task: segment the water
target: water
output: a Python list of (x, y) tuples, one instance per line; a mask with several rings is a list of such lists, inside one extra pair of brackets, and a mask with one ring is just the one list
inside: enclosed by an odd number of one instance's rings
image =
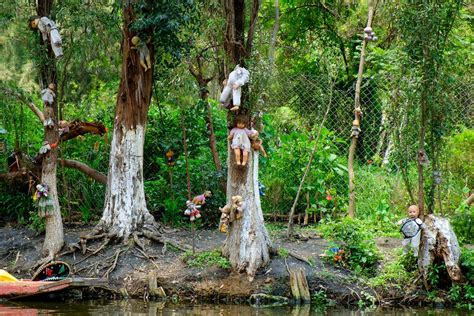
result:
[(251, 315), (273, 316), (282, 315), (301, 316), (318, 315), (338, 315), (345, 316), (368, 315), (391, 315), (395, 316), (422, 315), (438, 315), (455, 316), (474, 315), (474, 311), (446, 309), (412, 309), (408, 308), (388, 309), (362, 310), (337, 309), (333, 308), (322, 309), (317, 307), (308, 305), (299, 307), (262, 307), (258, 308), (244, 305), (174, 305), (169, 303), (159, 302), (146, 302), (138, 300), (106, 301), (94, 300), (95, 301), (65, 302), (0, 302), (0, 316), (15, 315), (21, 316), (44, 315), (89, 315), (93, 316), (112, 315), (131, 315), (144, 316), (167, 315), (165, 316), (184, 315), (228, 316)]

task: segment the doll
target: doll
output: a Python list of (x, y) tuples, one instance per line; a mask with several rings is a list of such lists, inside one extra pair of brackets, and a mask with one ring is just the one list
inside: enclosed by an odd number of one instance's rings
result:
[(245, 122), (242, 118), (238, 118), (236, 125), (230, 132), (228, 138), (229, 141), (232, 141), (231, 147), (234, 151), (236, 158), (236, 164), (239, 166), (245, 166), (247, 162), (248, 158), (248, 154), (250, 150), (251, 145), (249, 137), (253, 137), (259, 133), (252, 129), (250, 130), (246, 128)]
[(206, 200), (206, 198), (211, 197), (212, 195), (211, 191), (205, 191), (203, 194), (195, 196), (192, 201), (195, 205), (204, 205)]
[(423, 222), (418, 218), (419, 214), (419, 210), (417, 205), (411, 205), (407, 210), (408, 218), (403, 219), (398, 222), (397, 225), (401, 225), (400, 232), (403, 234), (404, 238), (402, 242), (403, 248), (403, 253), (406, 255), (409, 251), (411, 247), (415, 257), (418, 257), (418, 253), (420, 241), (420, 230), (424, 228)]
[(260, 151), (264, 157), (267, 157), (267, 154), (264, 148), (263, 147), (263, 141), (258, 137), (258, 133), (255, 133), (257, 134), (250, 137), (251, 145), (252, 149), (256, 151)]
[(41, 217), (45, 217), (49, 215), (51, 215), (52, 210), (54, 209), (54, 205), (53, 201), (49, 196), (49, 189), (47, 185), (45, 184), (39, 184), (36, 186), (36, 190), (33, 196), (33, 201), (38, 201), (38, 205), (39, 215)]
[(231, 111), (236, 111), (239, 109), (241, 102), (241, 86), (245, 85), (249, 80), (249, 71), (244, 68), (237, 65), (233, 71), (229, 74), (229, 78), (223, 82), (224, 86), (220, 98), (221, 106), (228, 108), (230, 104), (231, 93), (232, 91), (232, 102), (233, 106), (229, 108)]
[(29, 20), (29, 25), (31, 29), (39, 29), (42, 35), (43, 41), (47, 41), (49, 37), (51, 47), (57, 59), (63, 56), (62, 45), (62, 40), (56, 25), (55, 22), (46, 17), (33, 16)]
[(244, 209), (244, 204), (242, 196), (237, 195), (231, 197), (231, 203), (226, 205), (218, 210), (222, 212), (219, 225), (219, 232), (226, 233), (231, 222), (238, 219), (242, 218)]
[(54, 83), (50, 83), (47, 88), (42, 90), (41, 93), (43, 102), (47, 104), (51, 105), (54, 103), (54, 99), (56, 98), (55, 92), (54, 92), (56, 87)]
[(146, 71), (150, 69), (152, 65), (151, 62), (150, 52), (145, 42), (144, 42), (137, 36), (133, 36), (135, 37), (132, 37), (131, 41), (133, 45), (130, 49), (136, 49), (139, 53), (140, 60), (140, 64), (145, 70)]
[(187, 208), (184, 213), (185, 215), (190, 216), (190, 221), (194, 221), (196, 219), (201, 218), (201, 216), (199, 210), (201, 207), (200, 205), (196, 205), (190, 201), (188, 200), (186, 203)]

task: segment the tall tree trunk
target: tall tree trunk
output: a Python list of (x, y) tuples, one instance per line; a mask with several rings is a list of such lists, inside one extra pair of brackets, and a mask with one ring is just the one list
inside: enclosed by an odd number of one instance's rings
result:
[(423, 219), (424, 217), (424, 174), (423, 165), (426, 160), (426, 155), (424, 146), (427, 122), (427, 109), (428, 105), (427, 94), (427, 88), (423, 87), (421, 98), (420, 129), (418, 151), (417, 167), (418, 173), (418, 199), (419, 217)]
[[(57, 161), (58, 151), (57, 147), (47, 152), (43, 159), (41, 181), (49, 187), (49, 197), (53, 203), (53, 208), (46, 217), (45, 222), (45, 238), (42, 250), (43, 254), (52, 260), (54, 255), (58, 253), (64, 244), (64, 237), (63, 226), (57, 191)], [(40, 33), (39, 36), (41, 45), (46, 45), (48, 48), (48, 54), (47, 61), (40, 65), (40, 82), (41, 90), (44, 89), (51, 83), (55, 84), (57, 89), (57, 75), (55, 63), (55, 56), (50, 45), (50, 41), (43, 41)], [(57, 95), (52, 104), (44, 103), (44, 108), (43, 113), (45, 119), (52, 119), (54, 123), (54, 127), (44, 127), (44, 140), (51, 144), (57, 143), (59, 139), (58, 126), (58, 116)], [(38, 0), (37, 13), (40, 17), (46, 16), (50, 17), (53, 0)]]
[[(103, 216), (93, 233), (98, 234), (103, 232), (107, 234), (108, 238), (120, 238), (126, 242), (132, 233), (137, 231), (146, 233), (155, 232), (157, 223), (147, 209), (144, 191), (143, 166), (143, 151), (148, 109), (151, 101), (152, 91), (153, 67), (147, 71), (139, 63), (139, 51), (131, 49), (131, 40), (134, 35), (128, 28), (134, 20), (134, 13), (131, 5), (126, 5), (123, 10), (124, 24), (123, 28), (122, 51), (123, 56), (122, 63), (121, 79), (117, 99), (113, 135), (111, 148)], [(147, 44), (151, 55), (153, 61), (153, 46)], [(92, 236), (85, 236), (86, 240)]]
[[(353, 133), (351, 138), (351, 144), (349, 150), (348, 164), (349, 186), (349, 199), (348, 214), (351, 218), (355, 216), (356, 207), (355, 186), (354, 159), (356, 147), (357, 146), (358, 134)], [(361, 122), (361, 115), (360, 92), (363, 72), (365, 60), (365, 49), (367, 44), (367, 40), (363, 40), (362, 44), (358, 74), (356, 85), (355, 98), (355, 112), (354, 110), (355, 117), (354, 121)], [(374, 11), (373, 0), (368, 0), (368, 16), (367, 27), (371, 27)]]
[[(223, 250), (223, 254), (228, 257), (234, 270), (247, 273), (252, 281), (257, 270), (269, 263), (271, 243), (268, 233), (264, 225), (263, 215), (258, 187), (258, 152), (250, 151), (248, 158), (248, 162), (245, 167), (237, 166), (234, 152), (228, 144), (228, 154), (227, 163), (228, 167), (227, 190), (227, 202), (230, 203), (232, 196), (239, 195), (243, 197), (244, 205), (243, 218), (231, 222)], [(259, 7), (259, 0), (254, 0), (247, 37), (248, 41), (244, 44), (244, 0), (225, 0), (226, 24), (226, 34), (225, 47), (228, 58), (234, 64), (244, 65), (245, 58), (249, 57), (251, 52), (253, 35), (257, 19)], [(249, 98), (245, 96), (249, 89), (243, 89), (241, 113), (246, 113), (248, 121), (247, 126), (250, 126), (250, 117), (249, 113), (250, 105), (245, 103)], [(228, 115), (228, 126), (233, 126), (233, 117)]]

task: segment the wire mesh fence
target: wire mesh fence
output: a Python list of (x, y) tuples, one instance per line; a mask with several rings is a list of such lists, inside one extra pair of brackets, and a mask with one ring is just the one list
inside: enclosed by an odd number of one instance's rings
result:
[[(346, 210), (348, 197), (348, 181), (347, 158), (353, 124), (355, 85), (343, 85), (332, 82), (326, 77), (279, 74), (278, 80), (269, 85), (264, 109), (268, 115), (270, 130), (266, 128), (267, 142), (270, 153), (269, 158), (262, 163), (260, 179), (266, 189), (262, 198), (263, 210), (275, 217), (285, 217), (293, 204), (299, 185), (313, 148), (317, 146), (308, 175), (302, 188), (302, 195), (295, 207), (302, 221), (306, 212), (306, 221), (329, 217)], [(415, 93), (421, 83), (414, 81), (405, 81), (384, 79), (363, 81), (360, 98), (363, 113), (355, 158), (357, 210), (360, 215), (383, 209), (389, 212), (404, 208), (407, 203), (414, 203), (416, 199), (416, 160), (419, 141), (419, 94)], [(448, 209), (453, 199), (457, 201), (462, 198), (462, 188), (456, 192), (448, 192), (454, 189), (448, 178), (456, 178), (449, 170), (449, 157), (443, 149), (430, 144), (448, 137), (462, 126), (473, 128), (473, 82), (448, 82), (441, 85), (430, 101), (434, 104), (428, 129), (429, 136), (425, 145), (429, 155), (434, 155), (432, 164), (425, 171), (433, 181), (429, 190), (435, 201), (437, 197), (441, 203), (430, 205), (443, 213), (443, 202)], [(316, 146), (316, 137), (328, 106), (329, 111)], [(454, 179), (468, 187), (467, 179)], [(443, 181), (439, 181), (440, 174), (445, 174)], [(441, 193), (433, 195), (437, 189)]]

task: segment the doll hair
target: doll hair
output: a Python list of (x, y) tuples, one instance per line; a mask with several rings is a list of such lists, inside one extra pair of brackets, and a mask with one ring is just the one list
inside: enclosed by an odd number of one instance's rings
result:
[(40, 16), (36, 15), (35, 16), (31, 16), (28, 20), (28, 26), (31, 30), (35, 30), (35, 28), (33, 28), (32, 23), (34, 21), (37, 19), (40, 19)]

